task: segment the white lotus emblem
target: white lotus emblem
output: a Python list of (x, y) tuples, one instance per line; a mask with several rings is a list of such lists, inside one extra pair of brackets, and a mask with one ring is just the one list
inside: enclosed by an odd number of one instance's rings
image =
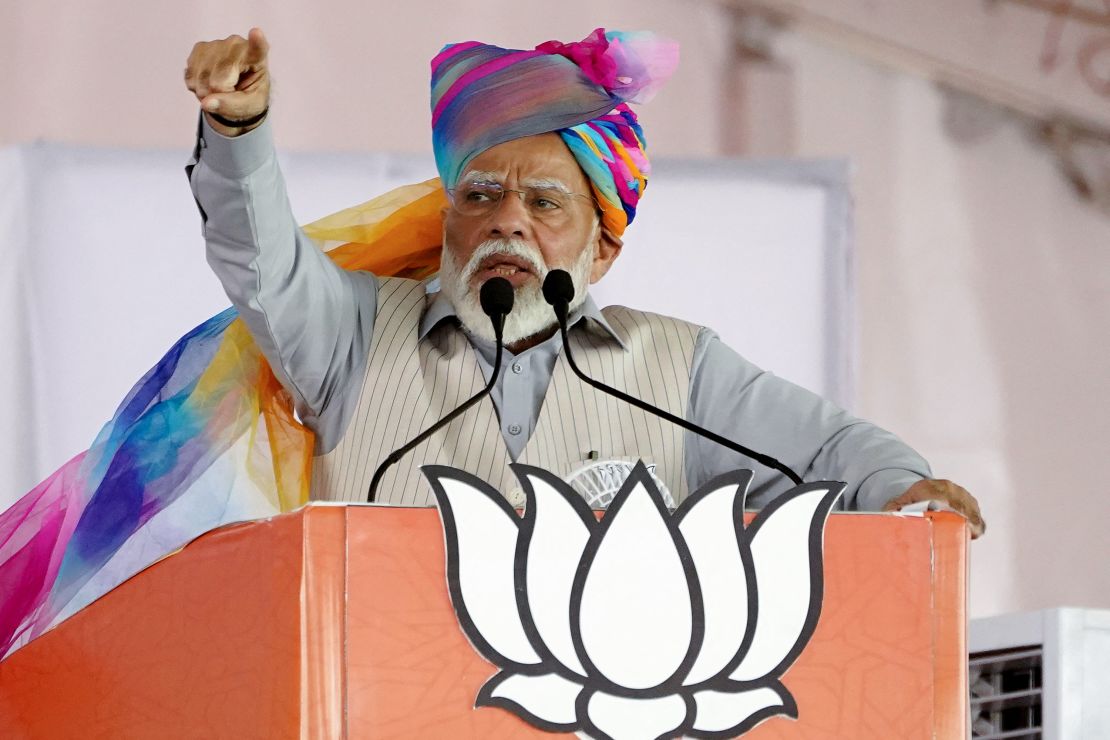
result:
[(778, 497), (745, 528), (741, 517), (750, 470), (720, 476), (686, 499), (672, 516), (642, 465), (636, 467), (600, 522), (575, 491), (549, 472), (520, 464), (512, 466), (526, 493), (525, 515), (521, 518), (498, 492), (474, 476), (444, 466), (423, 467), (438, 500), (445, 535), (449, 590), (461, 627), (478, 652), (501, 669), (479, 691), (475, 705), (506, 708), (540, 729), (598, 738), (734, 737), (777, 713), (797, 718), (796, 702), (778, 679), (799, 655), (816, 626), (822, 600), (822, 551), (825, 520), (844, 487), (841, 483), (806, 484)]

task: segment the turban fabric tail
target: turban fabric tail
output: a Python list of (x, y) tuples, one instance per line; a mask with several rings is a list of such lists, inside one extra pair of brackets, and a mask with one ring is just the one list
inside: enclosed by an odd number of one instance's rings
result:
[[(234, 309), (227, 309), (186, 334), (132, 389), (90, 446), (0, 514), (0, 659), (141, 570), (218, 525), (290, 511), (308, 501), (314, 437), (294, 416), (291, 397), (280, 385)], [(598, 31), (573, 45), (550, 42), (525, 53), (471, 42), (446, 47), (433, 61), (433, 142), (440, 178), (398, 189), (303, 228), (343, 268), (420, 280), (438, 271), (446, 193), (474, 155), (499, 143), (539, 133), (558, 132), (591, 181), (604, 226), (617, 238), (632, 220), (649, 174), (642, 131), (626, 103), (646, 100), (675, 67), (678, 48), (649, 35)]]
[[(146, 567), (218, 525), (290, 511), (307, 502), (314, 434), (295, 419), (290, 396), (280, 385), (234, 309), (227, 309), (186, 334), (132, 389), (87, 452), (80, 453), (0, 515), (0, 658)], [(321, 244), (336, 244), (327, 254), (343, 268), (421, 279), (438, 271), (445, 194), (438, 179), (401, 188), (305, 227), (304, 232)]]

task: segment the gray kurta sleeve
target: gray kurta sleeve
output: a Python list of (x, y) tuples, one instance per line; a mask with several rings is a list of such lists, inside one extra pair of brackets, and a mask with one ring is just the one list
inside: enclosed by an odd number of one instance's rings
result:
[[(848, 483), (842, 502), (845, 509), (878, 511), (886, 501), (904, 492), (912, 483), (932, 475), (926, 461), (893, 434), (856, 417), (805, 389), (760, 369), (729, 348), (711, 330), (701, 330), (694, 353), (688, 414), (692, 421), (742, 445), (780, 460), (807, 481), (838, 480)], [(737, 468), (751, 468), (755, 474), (748, 496), (748, 508), (759, 508), (793, 485), (781, 474), (702, 438), (687, 433), (687, 478), (691, 491), (714, 476)]]
[(292, 393), (301, 419), (318, 433), (317, 451), (330, 449), (336, 443), (360, 387), (373, 328), (377, 302), (377, 280), (370, 273), (346, 271), (336, 266), (300, 229), (291, 210), (267, 123), (235, 139), (222, 136), (207, 126), (202, 117), (194, 159), (187, 168), (192, 190), (202, 214), (208, 261), (283, 385)]

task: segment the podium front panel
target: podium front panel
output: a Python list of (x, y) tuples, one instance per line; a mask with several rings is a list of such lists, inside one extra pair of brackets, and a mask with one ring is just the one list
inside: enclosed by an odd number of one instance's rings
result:
[[(312, 505), (291, 514), (211, 532), (144, 571), (0, 663), (0, 737), (219, 737), (484, 738), (551, 737), (501, 708), (473, 708), (479, 688), (498, 669), (476, 653), (459, 626), (446, 587), (443, 533), (436, 510), (359, 506)], [(772, 717), (744, 736), (752, 738), (943, 738), (966, 736), (966, 532), (962, 520), (951, 513), (918, 517), (833, 514), (826, 527), (824, 601), (817, 628), (804, 651), (781, 680), (797, 702), (799, 718)]]

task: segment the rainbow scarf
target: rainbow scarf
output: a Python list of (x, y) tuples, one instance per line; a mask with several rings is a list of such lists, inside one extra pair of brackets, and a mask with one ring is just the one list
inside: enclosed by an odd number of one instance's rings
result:
[[(291, 397), (280, 385), (234, 309), (227, 309), (186, 334), (132, 389), (88, 450), (76, 456), (0, 516), (0, 658), (17, 648), (146, 567), (218, 525), (287, 512), (307, 502), (314, 434), (294, 418)], [(442, 223), (441, 210), (448, 204), (438, 179), (400, 189), (307, 226), (304, 232), (323, 246), (337, 245), (327, 253), (343, 268), (420, 279), (438, 271)]]

